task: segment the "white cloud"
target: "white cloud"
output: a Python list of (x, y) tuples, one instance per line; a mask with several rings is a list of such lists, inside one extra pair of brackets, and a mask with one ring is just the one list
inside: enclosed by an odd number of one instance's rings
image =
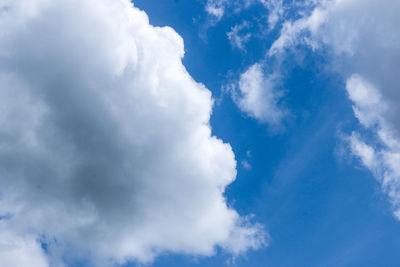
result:
[(383, 191), (387, 193), (394, 209), (395, 216), (400, 220), (400, 143), (399, 138), (393, 135), (393, 130), (383, 114), (384, 109), (387, 105), (382, 99), (376, 87), (358, 75), (353, 75), (347, 81), (346, 88), (350, 98), (353, 103), (353, 108), (355, 115), (363, 126), (375, 133), (376, 137), (368, 143), (361, 138), (359, 133), (354, 132), (349, 139), (352, 153), (360, 158), (363, 165), (369, 169), (382, 184)]
[(250, 5), (259, 0), (208, 0), (205, 4), (205, 10), (209, 17), (209, 21), (207, 21), (207, 27), (213, 26), (221, 20), (224, 16), (229, 15), (240, 13), (244, 9), (248, 8)]
[(205, 7), (206, 12), (214, 18), (216, 22), (222, 19), (223, 15), (224, 15), (226, 6), (229, 2), (228, 2), (225, 0), (208, 0)]
[(383, 113), (387, 109), (387, 105), (383, 101), (379, 91), (376, 87), (368, 82), (360, 76), (354, 73), (347, 81), (346, 87), (349, 97), (355, 104), (353, 107), (354, 114), (360, 122), (362, 124), (366, 127), (370, 127), (377, 123), (379, 124)]
[(241, 50), (245, 50), (245, 45), (249, 40), (251, 38), (251, 34), (245, 31), (249, 28), (249, 23), (246, 21), (241, 22), (243, 23), (231, 27), (231, 31), (227, 33), (228, 38), (233, 48), (236, 48)]
[(363, 164), (373, 172), (382, 183), (383, 188), (393, 202), (396, 216), (400, 217), (400, 181), (398, 169), (400, 165), (398, 144), (400, 140), (400, 120), (398, 115), (400, 111), (400, 94), (398, 88), (398, 70), (400, 66), (400, 33), (398, 29), (399, 22), (400, 1), (394, 0), (383, 1), (373, 0), (321, 0), (315, 1), (315, 7), (305, 12), (303, 17), (294, 21), (285, 21), (280, 36), (273, 44), (268, 52), (269, 56), (284, 56), (287, 49), (299, 45), (308, 45), (314, 50), (328, 50), (331, 55), (330, 62), (332, 71), (339, 73), (345, 78), (350, 77), (347, 81), (347, 89), (349, 97), (354, 102), (353, 111), (361, 124), (377, 136), (375, 142), (368, 144), (361, 140), (359, 134), (354, 133), (350, 139), (353, 153), (359, 156)]
[(19, 233), (18, 234), (14, 233), (10, 226), (4, 220), (0, 220), (0, 265), (5, 267), (20, 266), (32, 266), (43, 267), (48, 266), (48, 262), (45, 255), (40, 245), (36, 240), (36, 238), (34, 235), (27, 233), (23, 234)]
[[(265, 38), (266, 34), (275, 28), (278, 23), (282, 21), (280, 37), (274, 41), (264, 57), (243, 73), (242, 72), (239, 84), (235, 86), (240, 88), (241, 94), (233, 94), (233, 98), (240, 109), (260, 122), (268, 124), (274, 128), (282, 128), (282, 122), (285, 117), (289, 113), (287, 109), (278, 104), (283, 95), (282, 91), (277, 89), (282, 81), (283, 76), (282, 71), (285, 66), (284, 62), (287, 48), (291, 48), (300, 43), (305, 43), (314, 49), (318, 48), (318, 42), (303, 33), (309, 29), (312, 33), (324, 22), (324, 12), (318, 4), (318, 0), (311, 0), (296, 2), (289, 2), (290, 6), (284, 5), (284, 1), (280, 0), (258, 0), (257, 2), (263, 5), (268, 11), (268, 27), (262, 31), (261, 35), (252, 33), (252, 34), (240, 35), (240, 32), (246, 24), (240, 24), (234, 27), (228, 35), (229, 40), (233, 46), (243, 50), (244, 44), (251, 37)], [(294, 21), (284, 21), (290, 12), (299, 8), (303, 13), (307, 14), (311, 13), (310, 17), (305, 15), (299, 19)], [(305, 13), (303, 9), (309, 11)], [(318, 8), (312, 9), (317, 5)]]
[(377, 163), (375, 150), (373, 148), (362, 141), (361, 142), (359, 135), (356, 133), (354, 131), (350, 138), (349, 142), (351, 146), (351, 149), (352, 153), (360, 158), (363, 164), (371, 170), (374, 170), (377, 166), (376, 162)]
[(279, 106), (279, 101), (282, 95), (282, 91), (277, 90), (276, 88), (278, 77), (273, 74), (266, 76), (263, 71), (261, 64), (254, 64), (240, 76), (240, 79), (238, 85), (238, 90), (233, 93), (233, 98), (240, 109), (251, 117), (256, 119), (263, 123), (267, 123), (271, 127), (276, 129), (281, 127), (282, 120), (285, 114), (285, 110)]
[(284, 14), (284, 10), (283, 1), (281, 0), (260, 0), (261, 3), (267, 8), (269, 12), (268, 17), (268, 25), (269, 31), (273, 29)]
[(297, 45), (303, 43), (310, 45), (314, 49), (318, 47), (318, 42), (308, 35), (305, 35), (305, 33), (311, 34), (315, 33), (324, 22), (326, 18), (326, 13), (327, 11), (323, 8), (326, 6), (317, 6), (311, 13), (309, 16), (305, 16), (297, 20), (293, 21), (283, 21), (281, 32), (279, 37), (271, 46), (268, 52), (269, 57), (274, 55), (284, 53), (286, 48), (289, 48)]
[(268, 17), (267, 21), (269, 30), (272, 30), (283, 16), (284, 14), (284, 6), (282, 0), (227, 0), (207, 0), (205, 7), (205, 11), (214, 19), (214, 23), (219, 21), (227, 14), (233, 14), (238, 13), (251, 6), (255, 4), (260, 4), (264, 6), (268, 11)]
[[(127, 0), (58, 0), (5, 0), (0, 3), (0, 154), (0, 215), (8, 215), (0, 221), (4, 230), (0, 254), (29, 256), (31, 265), (46, 266), (47, 262), (61, 264), (63, 259), (72, 261), (89, 255), (95, 266), (126, 262), (131, 259), (147, 262), (163, 252), (185, 253), (197, 255), (212, 255), (218, 245), (234, 255), (265, 245), (265, 235), (259, 225), (252, 225), (226, 204), (224, 188), (235, 179), (236, 173), (234, 155), (229, 145), (212, 136), (209, 122), (212, 106), (211, 94), (203, 85), (195, 82), (187, 72), (181, 62), (184, 52), (182, 39), (169, 27), (160, 28), (151, 26), (145, 13), (138, 10)], [(45, 260), (39, 241), (47, 243), (49, 258)], [(9, 245), (11, 239), (16, 241)]]

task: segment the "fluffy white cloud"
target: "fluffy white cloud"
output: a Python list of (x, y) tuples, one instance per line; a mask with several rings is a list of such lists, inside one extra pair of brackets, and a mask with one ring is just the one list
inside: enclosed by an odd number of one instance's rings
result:
[(383, 120), (382, 115), (387, 108), (387, 106), (382, 99), (381, 95), (378, 89), (373, 85), (360, 76), (356, 74), (354, 74), (347, 80), (346, 84), (346, 88), (350, 99), (354, 103), (353, 110), (355, 115), (363, 126), (367, 127), (371, 127), (377, 124), (383, 123), (382, 120)]
[[(0, 255), (26, 255), (15, 258), (14, 263), (0, 262), (2, 266), (28, 266), (23, 261), (28, 257), (35, 266), (61, 265), (63, 259), (71, 261), (88, 256), (98, 266), (124, 262), (131, 259), (146, 262), (165, 251), (198, 255), (212, 255), (217, 245), (236, 255), (265, 244), (265, 235), (259, 225), (253, 225), (227, 205), (224, 195), (225, 187), (235, 179), (236, 173), (234, 155), (229, 145), (212, 136), (209, 122), (212, 106), (211, 94), (203, 85), (195, 82), (187, 72), (181, 62), (184, 52), (182, 39), (169, 27), (160, 28), (151, 26), (145, 13), (138, 10), (127, 0), (3, 0), (0, 4), (0, 200), (1, 230)], [(40, 248), (40, 242), (46, 243), (48, 260)], [(11, 257), (0, 257), (5, 261)]]
[(400, 158), (399, 154), (400, 132), (400, 120), (398, 115), (400, 111), (400, 93), (398, 85), (398, 70), (400, 66), (400, 33), (397, 28), (400, 23), (400, 1), (394, 0), (381, 1), (375, 0), (320, 0), (315, 2), (316, 6), (299, 20), (284, 22), (280, 36), (271, 47), (268, 53), (270, 55), (285, 54), (286, 49), (300, 44), (306, 44), (316, 50), (321, 49), (327, 49), (332, 53), (331, 64), (331, 69), (343, 75), (347, 82), (347, 89), (349, 97), (354, 103), (354, 112), (361, 124), (378, 137), (368, 145), (361, 140), (359, 134), (353, 133), (350, 140), (353, 153), (359, 156), (363, 164), (372, 171), (382, 183), (383, 188), (393, 203), (396, 215), (400, 220)]
[(276, 130), (281, 127), (281, 123), (286, 111), (285, 109), (279, 106), (279, 101), (282, 96), (282, 91), (277, 90), (276, 87), (279, 77), (273, 74), (266, 76), (260, 64), (255, 64), (241, 74), (237, 90), (233, 91), (233, 98), (240, 109), (251, 117), (269, 125), (272, 129)]

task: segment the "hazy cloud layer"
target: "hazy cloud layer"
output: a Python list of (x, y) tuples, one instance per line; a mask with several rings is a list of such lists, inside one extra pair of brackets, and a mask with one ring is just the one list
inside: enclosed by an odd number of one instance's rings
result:
[[(149, 261), (164, 251), (200, 255), (212, 255), (216, 245), (235, 255), (265, 244), (265, 236), (258, 225), (253, 225), (228, 206), (223, 195), (225, 187), (235, 179), (236, 173), (234, 155), (229, 145), (211, 135), (209, 121), (212, 105), (211, 94), (203, 85), (195, 82), (186, 71), (181, 62), (183, 55), (183, 41), (171, 28), (150, 26), (145, 13), (138, 10), (127, 0), (58, 0), (5, 0), (0, 3), (0, 234), (0, 266), (25, 266), (26, 257), (36, 266), (60, 265), (88, 255), (97, 266), (130, 260)], [(46, 243), (47, 255), (41, 250), (40, 243)]]

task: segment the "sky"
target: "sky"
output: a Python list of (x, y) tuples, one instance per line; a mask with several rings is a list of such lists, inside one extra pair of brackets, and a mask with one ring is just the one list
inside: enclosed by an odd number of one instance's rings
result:
[(105, 266), (178, 266), (399, 266), (400, 232), (400, 94), (397, 78), (400, 65), (400, 2), (396, 0), (160, 0), (2, 0), (0, 7), (0, 266)]

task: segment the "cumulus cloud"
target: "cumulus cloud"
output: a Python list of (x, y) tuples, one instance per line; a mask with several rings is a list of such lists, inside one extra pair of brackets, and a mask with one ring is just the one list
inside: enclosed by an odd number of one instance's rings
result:
[[(30, 265), (43, 266), (68, 264), (75, 260), (89, 257), (95, 265), (101, 266), (133, 260), (148, 262), (162, 252), (186, 253), (196, 255), (213, 255), (216, 245), (235, 255), (265, 245), (266, 237), (259, 225), (252, 224), (227, 205), (224, 195), (225, 187), (236, 178), (236, 164), (231, 147), (211, 135), (209, 120), (213, 102), (209, 91), (190, 77), (181, 61), (184, 53), (183, 40), (169, 27), (160, 28), (151, 26), (145, 13), (137, 9), (127, 0), (58, 0), (5, 0), (0, 3), (0, 223), (1, 230), (0, 261), (2, 266), (28, 266), (23, 262), (29, 257)], [(41, 245), (45, 245), (46, 253), (42, 252)]]
[(346, 87), (350, 100), (354, 102), (353, 110), (361, 125), (366, 128), (377, 137), (375, 141), (368, 144), (364, 142), (358, 133), (353, 133), (350, 138), (351, 147), (354, 154), (358, 155), (362, 163), (375, 174), (382, 183), (383, 188), (393, 203), (396, 216), (399, 217), (400, 182), (399, 167), (400, 120), (398, 115), (400, 111), (400, 93), (397, 82), (400, 65), (400, 34), (398, 30), (400, 19), (398, 15), (400, 8), (400, 2), (396, 0), (379, 1), (375, 0), (326, 0), (315, 1), (315, 6), (299, 19), (292, 21), (286, 21), (283, 25), (280, 36), (273, 44), (268, 52), (269, 55), (284, 55), (287, 49), (300, 45), (307, 45), (317, 52), (323, 49), (331, 52), (330, 65), (332, 70), (342, 75), (347, 81)]
[(285, 110), (279, 105), (279, 101), (282, 95), (282, 91), (277, 90), (276, 86), (278, 83), (278, 78), (276, 74), (265, 75), (261, 65), (259, 64), (254, 64), (243, 73), (241, 74), (237, 90), (233, 92), (233, 98), (240, 109), (251, 117), (269, 125), (273, 129), (277, 129), (281, 127), (282, 120), (285, 114)]

